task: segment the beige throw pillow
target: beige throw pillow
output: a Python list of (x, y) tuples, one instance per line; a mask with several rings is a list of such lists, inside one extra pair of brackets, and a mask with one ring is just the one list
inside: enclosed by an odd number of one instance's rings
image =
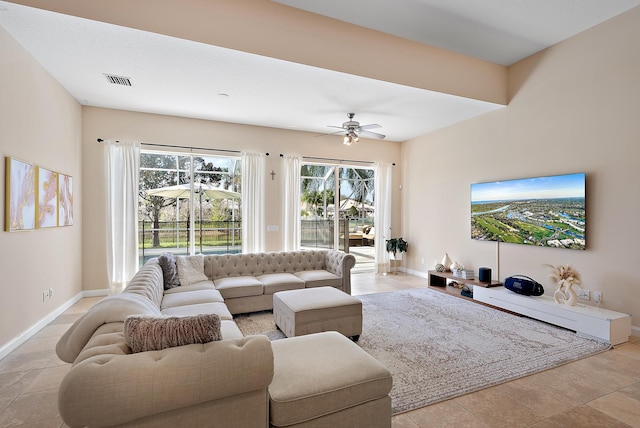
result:
[(177, 256), (176, 260), (178, 273), (179, 281), (182, 286), (186, 286), (191, 284), (209, 280), (204, 273), (204, 256), (200, 255), (196, 255), (194, 256)]
[(133, 353), (158, 350), (197, 343), (206, 343), (222, 339), (221, 332), (221, 324), (219, 316), (214, 314), (203, 314), (194, 316), (182, 317), (166, 317), (162, 318), (138, 316), (130, 316), (125, 319), (124, 326), (124, 335), (125, 341)]

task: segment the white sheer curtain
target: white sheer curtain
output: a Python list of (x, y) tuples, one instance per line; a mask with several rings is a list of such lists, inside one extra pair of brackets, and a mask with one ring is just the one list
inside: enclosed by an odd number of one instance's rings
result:
[(284, 251), (294, 251), (300, 249), (300, 223), (301, 217), (300, 215), (301, 157), (292, 155), (283, 155), (284, 163), (284, 183), (283, 194), (284, 202), (283, 235)]
[(242, 253), (252, 253), (264, 251), (265, 245), (265, 201), (264, 197), (265, 189), (264, 181), (265, 173), (265, 154), (246, 152), (241, 152), (242, 171)]
[(386, 240), (391, 238), (391, 205), (392, 183), (392, 164), (384, 163), (374, 163), (375, 190), (375, 196), (374, 207), (375, 217), (374, 221), (375, 235), (375, 259), (376, 273), (388, 273), (390, 270), (389, 254), (386, 250)]
[(107, 268), (111, 294), (119, 293), (138, 270), (138, 236), (137, 217), (138, 205), (139, 161), (140, 147), (139, 143), (126, 142), (104, 141), (105, 159), (107, 235)]

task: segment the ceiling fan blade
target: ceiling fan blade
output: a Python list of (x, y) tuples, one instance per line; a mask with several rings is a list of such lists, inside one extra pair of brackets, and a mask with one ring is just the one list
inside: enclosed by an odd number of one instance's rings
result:
[(327, 127), (340, 129), (342, 130), (345, 129), (341, 126), (336, 126), (328, 125)]
[(340, 131), (325, 133), (319, 134), (314, 136), (317, 137), (330, 136), (332, 135), (343, 134), (344, 132), (345, 131), (341, 129)]
[(380, 139), (384, 139), (386, 136), (382, 134), (377, 133), (364, 130), (361, 130), (359, 134), (360, 134), (360, 136), (368, 138)]
[(370, 124), (366, 125), (360, 126), (360, 129), (363, 130), (376, 129), (381, 128), (381, 125), (377, 124)]

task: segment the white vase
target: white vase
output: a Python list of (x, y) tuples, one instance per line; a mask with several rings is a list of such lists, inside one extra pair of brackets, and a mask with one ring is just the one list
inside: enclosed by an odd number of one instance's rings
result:
[(449, 271), (450, 270), (450, 266), (452, 263), (452, 261), (449, 256), (446, 252), (441, 262), (444, 267), (445, 267), (445, 271)]
[(561, 304), (565, 304), (569, 306), (575, 306), (577, 302), (577, 293), (573, 288), (575, 284), (568, 284), (563, 280), (561, 280), (558, 287), (554, 293), (554, 299), (556, 303)]
[(573, 285), (569, 286), (567, 293), (568, 297), (568, 299), (564, 302), (568, 305), (571, 306), (575, 306), (577, 301), (577, 294), (575, 290), (573, 289)]

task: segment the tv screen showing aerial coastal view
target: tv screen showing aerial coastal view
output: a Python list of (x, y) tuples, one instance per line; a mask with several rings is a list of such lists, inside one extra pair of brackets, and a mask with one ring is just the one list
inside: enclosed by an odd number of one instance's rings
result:
[(585, 232), (585, 173), (471, 184), (471, 235), (473, 239), (582, 250), (586, 249)]

